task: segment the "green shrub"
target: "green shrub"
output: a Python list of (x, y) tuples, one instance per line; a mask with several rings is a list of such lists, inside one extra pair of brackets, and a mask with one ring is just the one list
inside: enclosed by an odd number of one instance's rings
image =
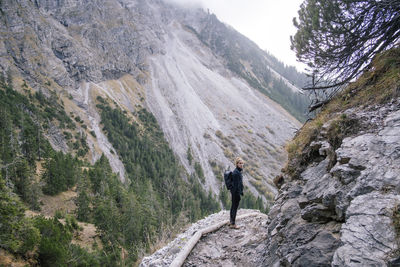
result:
[(197, 176), (203, 184), (205, 183), (205, 179), (204, 172), (200, 163), (199, 162), (195, 162), (194, 166), (195, 170)]
[(39, 246), (39, 252), (38, 259), (41, 266), (66, 266), (67, 264), (69, 251), (68, 250), (69, 244), (72, 239), (72, 236), (69, 231), (65, 229), (63, 225), (56, 219), (47, 219), (42, 216), (37, 216), (39, 217), (35, 217), (35, 225), (40, 231), (42, 237)]
[(4, 179), (0, 175), (0, 247), (9, 251), (12, 253), (26, 254), (28, 251), (32, 251), (40, 239), (39, 231), (35, 228), (29, 220), (25, 218), (25, 214), (24, 213), (25, 209), (18, 197), (11, 193), (10, 189), (6, 187)]
[(189, 146), (187, 150), (187, 158), (190, 166), (192, 164), (193, 156), (192, 157), (191, 147)]
[(54, 195), (67, 190), (76, 184), (77, 178), (79, 174), (78, 162), (69, 154), (65, 155), (61, 152), (56, 152), (52, 158), (48, 159), (45, 165), (45, 171), (43, 175), (43, 179), (46, 183), (43, 189), (43, 193), (50, 195)]

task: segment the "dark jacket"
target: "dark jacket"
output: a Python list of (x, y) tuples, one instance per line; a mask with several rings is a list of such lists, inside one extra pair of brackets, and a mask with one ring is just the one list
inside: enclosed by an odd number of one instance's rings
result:
[(235, 169), (232, 173), (232, 180), (233, 184), (231, 189), (231, 193), (234, 194), (238, 194), (243, 195), (243, 182), (242, 169), (236, 168)]

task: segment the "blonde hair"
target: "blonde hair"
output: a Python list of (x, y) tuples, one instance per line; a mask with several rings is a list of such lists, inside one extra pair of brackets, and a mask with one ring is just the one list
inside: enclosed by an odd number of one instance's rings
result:
[(237, 167), (237, 164), (240, 162), (244, 162), (242, 158), (240, 157), (236, 157), (234, 163), (235, 163), (235, 167)]

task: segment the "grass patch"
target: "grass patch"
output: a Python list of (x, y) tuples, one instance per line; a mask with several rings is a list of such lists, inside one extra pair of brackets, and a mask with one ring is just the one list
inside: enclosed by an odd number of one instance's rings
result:
[(199, 162), (195, 162), (194, 167), (195, 171), (197, 176), (204, 185), (205, 183), (205, 179), (204, 172), (200, 163)]
[(249, 181), (255, 188), (259, 193), (265, 196), (267, 200), (272, 201), (274, 198), (274, 196), (262, 182), (263, 181), (250, 180)]
[(228, 149), (224, 149), (224, 151), (223, 151), (225, 156), (231, 161), (233, 162), (234, 161), (234, 157), (235, 157), (233, 153), (233, 152)]
[(314, 158), (319, 156), (317, 151), (313, 150), (310, 145), (320, 134), (324, 124), (329, 121), (333, 121), (328, 125), (326, 137), (334, 149), (339, 147), (344, 137), (348, 136), (355, 133), (359, 130), (359, 124), (354, 118), (350, 118), (343, 114), (344, 111), (353, 108), (361, 108), (366, 109), (371, 106), (384, 104), (389, 102), (394, 98), (400, 96), (400, 48), (396, 48), (384, 52), (375, 58), (369, 71), (365, 72), (356, 82), (352, 83), (340, 93), (339, 93), (326, 105), (322, 109), (315, 119), (304, 124), (295, 136), (291, 142), (286, 145), (286, 149), (288, 153), (288, 162), (283, 171), (294, 178), (296, 178), (304, 168), (307, 163)]
[(341, 146), (342, 142), (342, 140), (347, 136), (356, 133), (359, 127), (359, 123), (357, 119), (351, 118), (349, 117), (345, 114), (341, 114), (341, 115), (335, 118), (329, 126), (327, 132), (327, 137), (329, 142), (332, 146), (334, 150), (335, 150)]
[(224, 136), (222, 132), (219, 130), (217, 130), (215, 134), (221, 141), (224, 148), (230, 148), (235, 152), (237, 152), (237, 149), (235, 145), (231, 139), (232, 139), (232, 137), (228, 137)]
[(256, 181), (262, 181), (262, 177), (260, 173), (259, 172), (259, 167), (256, 163), (248, 162), (247, 163), (246, 170), (249, 175), (253, 177)]
[(223, 182), (223, 176), (224, 168), (215, 161), (210, 160), (209, 163), (212, 168), (212, 170), (217, 179), (221, 182)]

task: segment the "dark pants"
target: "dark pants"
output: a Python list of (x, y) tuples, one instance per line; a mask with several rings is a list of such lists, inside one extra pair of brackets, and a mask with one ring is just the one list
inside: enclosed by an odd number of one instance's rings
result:
[(241, 197), (240, 198), (240, 194), (235, 193), (231, 193), (232, 199), (232, 203), (230, 211), (230, 222), (231, 224), (235, 224), (236, 217), (237, 211)]

